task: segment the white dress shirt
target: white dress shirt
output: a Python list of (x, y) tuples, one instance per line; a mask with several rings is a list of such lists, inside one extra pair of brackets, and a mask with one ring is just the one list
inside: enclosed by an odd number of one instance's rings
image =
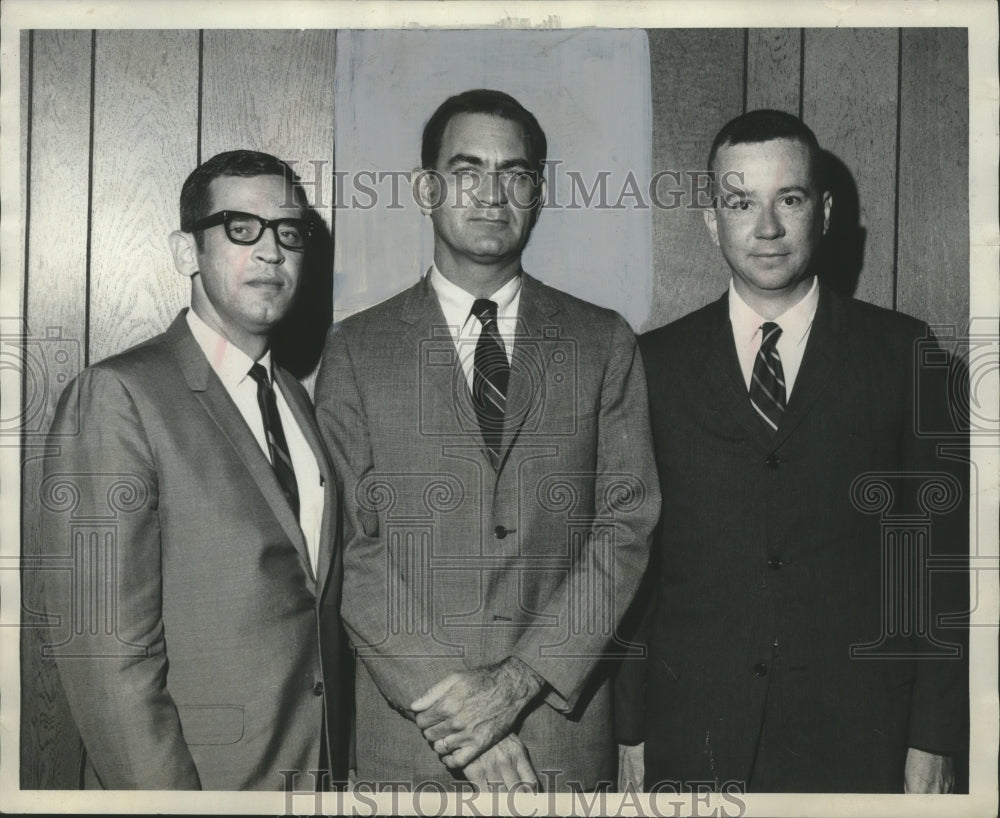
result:
[[(429, 272), (430, 283), (437, 296), (456, 347), (468, 386), (472, 390), (475, 349), (482, 329), (481, 321), (471, 313), (476, 297), (447, 279), (433, 264)], [(516, 275), (488, 298), (498, 305), (497, 327), (509, 362), (511, 362), (521, 288), (521, 275)]]
[[(279, 383), (273, 379), (269, 350), (258, 361), (267, 371), (274, 390), (278, 412), (285, 435), (296, 479), (300, 505), (299, 522), (305, 538), (312, 568), (316, 572), (324, 506), (324, 490), (317, 461), (285, 399)], [(186, 316), (188, 325), (196, 341), (254, 435), (265, 456), (270, 460), (262, 416), (257, 399), (257, 383), (248, 374), (255, 361), (209, 326), (190, 308)]]
[(790, 399), (796, 378), (800, 367), (819, 300), (818, 280), (814, 277), (812, 287), (802, 299), (775, 319), (766, 319), (755, 312), (738, 294), (731, 281), (728, 293), (730, 321), (742, 371), (746, 385), (749, 390), (754, 363), (762, 340), (761, 325), (768, 320), (779, 325), (782, 331), (776, 345), (781, 361), (786, 390), (786, 401)]

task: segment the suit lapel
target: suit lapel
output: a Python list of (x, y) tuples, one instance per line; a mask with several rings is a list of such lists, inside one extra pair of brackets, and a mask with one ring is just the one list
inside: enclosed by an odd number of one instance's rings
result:
[(775, 435), (773, 445), (775, 449), (782, 444), (807, 415), (810, 409), (822, 395), (828, 391), (838, 369), (842, 365), (843, 357), (837, 354), (840, 336), (845, 332), (842, 304), (835, 295), (821, 286), (819, 300), (800, 368), (783, 418)]
[[(424, 277), (408, 291), (399, 319), (408, 325), (404, 338), (404, 348), (419, 350), (417, 387), (422, 393), (420, 397), (421, 427), (434, 434), (467, 436), (469, 442), (480, 450), (482, 457), (489, 463), (490, 459), (483, 440), (466, 378), (457, 353), (454, 340), (428, 276)], [(427, 429), (426, 423), (438, 424), (437, 428)]]
[(318, 545), (317, 565), (315, 577), (319, 586), (319, 593), (322, 594), (328, 577), (334, 549), (336, 545), (337, 482), (325, 447), (320, 438), (312, 408), (295, 378), (279, 366), (275, 366), (274, 371), (276, 379), (301, 431), (314, 455), (324, 487), (324, 505), (320, 541)]
[(302, 560), (304, 569), (311, 582), (314, 578), (303, 534), (282, 490), (272, 467), (246, 422), (187, 327), (184, 310), (165, 333), (165, 340), (178, 362), (189, 387), (238, 454)]
[(506, 405), (504, 432), (501, 448), (500, 469), (504, 466), (527, 419), (540, 409), (538, 388), (540, 383), (546, 383), (546, 356), (541, 354), (546, 328), (552, 325), (553, 316), (559, 311), (559, 305), (551, 299), (546, 291), (537, 280), (524, 272), (522, 282), (512, 355), (511, 375)]

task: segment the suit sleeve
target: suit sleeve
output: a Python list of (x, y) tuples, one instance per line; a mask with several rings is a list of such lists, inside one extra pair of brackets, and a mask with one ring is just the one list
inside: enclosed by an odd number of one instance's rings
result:
[[(541, 614), (557, 622), (566, 620), (575, 589), (602, 588), (603, 599), (594, 599), (609, 612), (616, 629), (636, 592), (647, 563), (652, 536), (660, 512), (660, 493), (652, 446), (645, 375), (634, 334), (621, 317), (616, 316), (608, 338), (607, 363), (600, 392), (594, 473), (595, 525), (582, 548), (574, 554), (569, 571)], [(607, 633), (601, 628), (571, 628), (567, 625), (563, 642), (556, 653), (551, 651), (552, 635), (547, 628), (527, 628), (515, 647), (514, 655), (543, 677), (551, 688), (545, 701), (559, 711), (573, 710), (588, 677), (608, 646)], [(596, 526), (613, 520), (610, 544)]]
[[(969, 526), (970, 476), (967, 401), (961, 397), (968, 394), (967, 372), (962, 361), (951, 356), (948, 366), (942, 366), (946, 354), (924, 325), (924, 336), (914, 345), (914, 389), (909, 389), (907, 434), (904, 444), (904, 468), (912, 473), (949, 476), (957, 487), (958, 501), (948, 510), (932, 509), (929, 585), (930, 639), (941, 645), (956, 645), (961, 655), (918, 658), (909, 725), (909, 746), (930, 752), (947, 754), (964, 752), (968, 742), (968, 621), (965, 614), (969, 609)], [(946, 490), (936, 498), (946, 504), (952, 490)], [(916, 514), (926, 514), (927, 508), (916, 508)]]
[(341, 614), (358, 657), (390, 704), (409, 717), (408, 705), (450, 673), (469, 670), (461, 659), (441, 656), (441, 647), (430, 632), (422, 633), (419, 629), (393, 634), (389, 621), (389, 597), (406, 600), (415, 621), (427, 621), (429, 603), (405, 578), (405, 567), (396, 563), (381, 530), (377, 514), (364, 508), (356, 493), (375, 469), (368, 421), (348, 342), (341, 330), (332, 331), (322, 356), (315, 394), (317, 420), (344, 487), (344, 579)]
[(168, 655), (161, 613), (160, 539), (156, 474), (151, 453), (135, 404), (121, 381), (108, 370), (88, 369), (62, 393), (48, 441), (57, 454), (46, 460), (42, 490), (42, 550), (56, 568), (45, 573), (45, 609), (57, 624), (48, 648), (53, 653), (62, 683), (88, 755), (104, 787), (111, 789), (201, 789), (198, 773), (182, 734), (178, 713), (167, 684)]

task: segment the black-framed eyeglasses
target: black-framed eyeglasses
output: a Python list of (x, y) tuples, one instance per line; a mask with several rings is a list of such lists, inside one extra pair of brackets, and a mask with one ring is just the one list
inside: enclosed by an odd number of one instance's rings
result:
[(223, 224), (228, 239), (235, 244), (244, 245), (252, 245), (258, 242), (266, 228), (271, 227), (274, 231), (277, 243), (286, 249), (297, 251), (303, 250), (312, 232), (312, 224), (305, 219), (295, 218), (285, 218), (270, 220), (245, 212), (224, 210), (210, 215), (192, 224), (189, 233)]

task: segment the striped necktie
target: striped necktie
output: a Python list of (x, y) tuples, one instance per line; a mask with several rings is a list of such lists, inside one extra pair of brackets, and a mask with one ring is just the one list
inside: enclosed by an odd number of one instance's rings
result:
[(299, 497), (296, 480), (273, 389), (266, 369), (260, 363), (254, 363), (249, 373), (257, 383), (257, 398), (262, 417), (270, 458), (276, 475), (287, 500), (297, 519), (299, 515)]
[(765, 322), (761, 327), (762, 339), (753, 368), (749, 392), (752, 405), (760, 417), (772, 432), (776, 431), (786, 407), (786, 392), (783, 369), (776, 344), (783, 331), (777, 323)]
[(497, 324), (497, 304), (487, 299), (478, 299), (473, 303), (472, 312), (482, 325), (474, 356), (472, 396), (483, 439), (495, 468), (499, 468), (506, 399), (510, 374), (510, 367)]

